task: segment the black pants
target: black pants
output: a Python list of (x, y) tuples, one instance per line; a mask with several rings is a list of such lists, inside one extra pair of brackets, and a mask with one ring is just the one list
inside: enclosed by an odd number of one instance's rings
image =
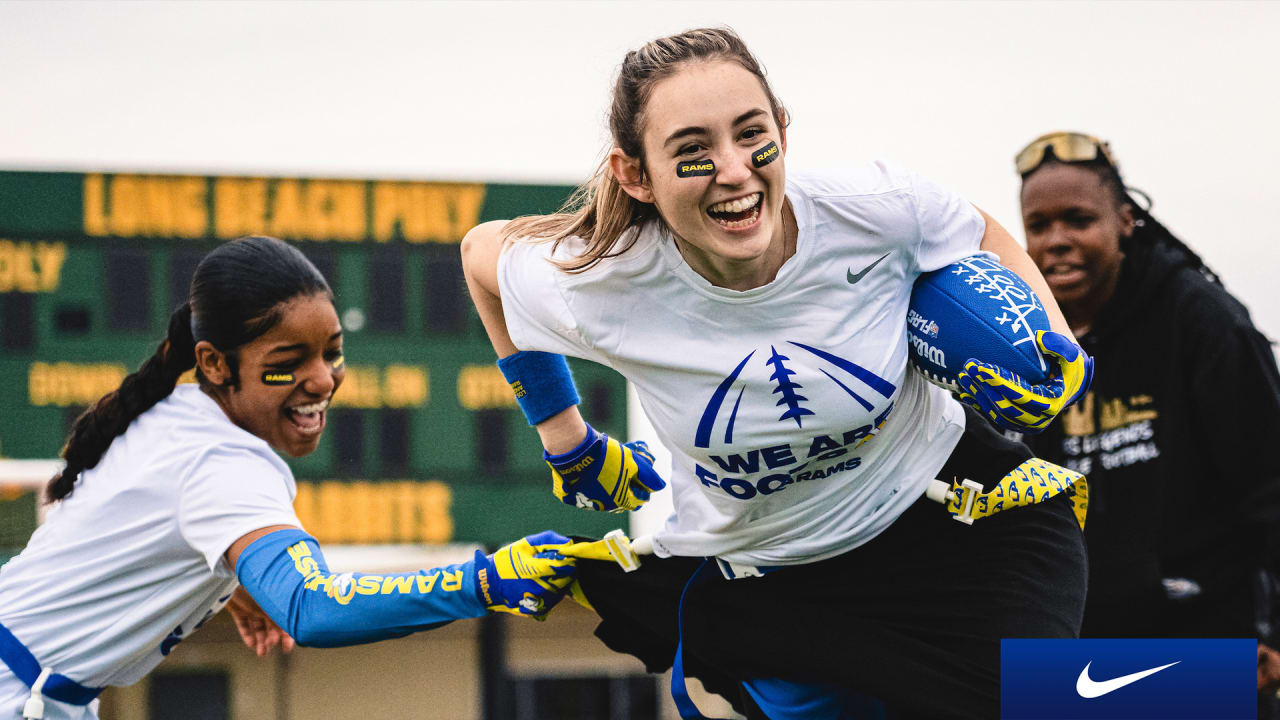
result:
[[(952, 520), (941, 504), (922, 498), (873, 541), (833, 559), (776, 571), (762, 577), (727, 580), (718, 575), (692, 586), (685, 601), (684, 630), (685, 671), (743, 711), (740, 682), (751, 677), (775, 677), (810, 683), (827, 683), (881, 699), (894, 717), (998, 718), (1000, 638), (1065, 638), (1078, 636), (1085, 597), (1086, 565), (1082, 534), (1065, 495), (1036, 505), (1010, 510), (966, 525)], [(612, 649), (639, 657), (651, 672), (664, 672), (672, 663), (677, 641), (677, 612), (681, 590), (705, 559), (646, 557), (638, 571), (627, 574), (611, 563), (583, 562), (578, 564), (581, 588), (603, 619), (595, 633)], [(1006, 440), (973, 414), (966, 431), (939, 477), (961, 476), (990, 485), (1031, 455), (1023, 445)]]

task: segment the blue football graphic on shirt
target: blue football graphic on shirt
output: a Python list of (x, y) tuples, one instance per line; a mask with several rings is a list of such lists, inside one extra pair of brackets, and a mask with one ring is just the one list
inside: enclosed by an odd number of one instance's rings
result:
[(1020, 376), (1029, 383), (1038, 384), (1048, 380), (1051, 366), (1040, 353), (1035, 341), (1036, 330), (1050, 330), (1048, 317), (1037, 295), (1021, 278), (989, 256), (982, 254), (965, 258), (938, 270), (921, 275), (913, 287), (907, 318), (910, 363), (932, 382), (950, 390), (956, 390), (956, 375), (970, 358), (996, 365)]

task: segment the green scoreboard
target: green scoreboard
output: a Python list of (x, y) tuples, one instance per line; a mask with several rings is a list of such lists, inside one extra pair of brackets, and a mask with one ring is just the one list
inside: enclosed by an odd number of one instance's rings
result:
[[(331, 282), (346, 338), (347, 380), (336, 395), (323, 442), (312, 456), (290, 461), (300, 485), (296, 508), (306, 528), (325, 542), (368, 543), (478, 542), (494, 545), (542, 528), (597, 535), (625, 523), (620, 516), (588, 513), (563, 506), (550, 494), (550, 480), (536, 432), (528, 427), (499, 371), (462, 277), (458, 243), (469, 228), (487, 220), (554, 211), (572, 191), (571, 187), (371, 180), (19, 172), (0, 172), (0, 378), (0, 458), (55, 458), (75, 417), (152, 354), (165, 333), (169, 313), (184, 300), (197, 260), (218, 243), (249, 234), (273, 235), (299, 246)], [(601, 430), (621, 434), (627, 422), (624, 380), (606, 368), (575, 360), (573, 367), (586, 411)], [(0, 518), (12, 527), (15, 514)]]

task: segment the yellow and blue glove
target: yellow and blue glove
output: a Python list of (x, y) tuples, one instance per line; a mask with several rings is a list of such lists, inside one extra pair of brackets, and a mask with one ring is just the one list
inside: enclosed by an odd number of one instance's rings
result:
[(564, 503), (588, 510), (618, 512), (636, 510), (648, 501), (652, 492), (663, 489), (667, 484), (652, 467), (654, 458), (643, 441), (639, 441), (623, 444), (587, 425), (587, 436), (579, 446), (566, 453), (555, 455), (544, 452), (544, 459), (553, 471), (553, 494)]
[(504, 612), (543, 620), (548, 612), (563, 598), (565, 591), (574, 579), (576, 559), (562, 555), (559, 551), (571, 543), (570, 539), (552, 531), (545, 531), (508, 544), (489, 556), (477, 550), (474, 560), (477, 593), (490, 612)]
[(1036, 343), (1044, 355), (1057, 361), (1058, 369), (1044, 384), (1032, 385), (1017, 375), (998, 366), (970, 359), (957, 375), (960, 400), (984, 415), (1000, 428), (1028, 434), (1042, 432), (1060, 412), (1083, 396), (1092, 381), (1093, 359), (1068, 337), (1052, 331), (1037, 331)]

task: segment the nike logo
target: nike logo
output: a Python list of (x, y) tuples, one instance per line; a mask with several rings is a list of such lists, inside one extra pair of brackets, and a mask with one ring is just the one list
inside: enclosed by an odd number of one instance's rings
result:
[(1076, 682), (1076, 691), (1081, 697), (1089, 699), (1100, 697), (1179, 663), (1180, 661), (1103, 681), (1094, 681), (1089, 677), (1090, 661), (1081, 672)]
[(847, 270), (847, 280), (849, 284), (855, 284), (860, 281), (863, 277), (888, 256), (891, 253), (886, 253), (869, 265), (857, 274), (853, 274), (851, 270)]

